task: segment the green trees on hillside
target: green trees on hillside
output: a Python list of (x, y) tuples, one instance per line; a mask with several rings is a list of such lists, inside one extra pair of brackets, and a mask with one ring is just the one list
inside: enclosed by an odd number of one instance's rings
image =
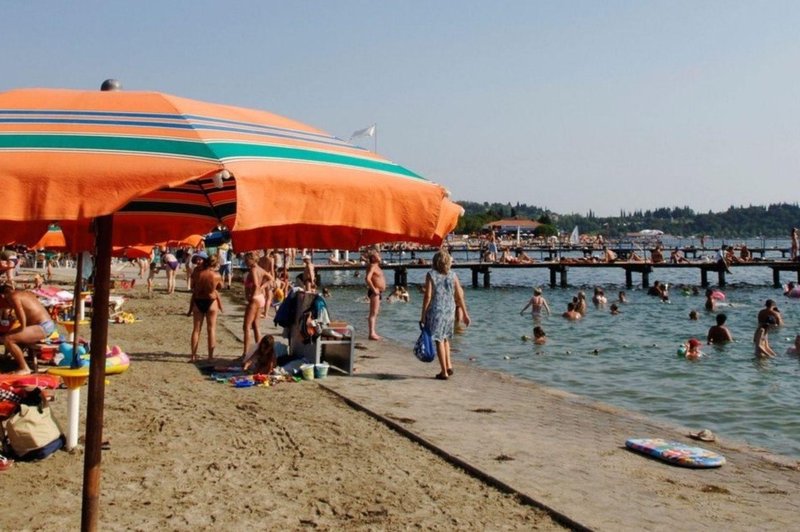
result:
[[(621, 211), (618, 217), (597, 217), (591, 210), (587, 215), (571, 214), (561, 215), (547, 211), (542, 208), (518, 203), (514, 204), (458, 202), (466, 211), (455, 231), (459, 233), (476, 233), (487, 223), (503, 218), (516, 217), (538, 220), (563, 232), (569, 232), (576, 224), (582, 233), (601, 234), (607, 237), (618, 237), (645, 229), (657, 229), (676, 236), (709, 235), (722, 238), (769, 237), (786, 237), (792, 227), (800, 227), (800, 205), (786, 203), (763, 206), (732, 207), (722, 212), (695, 213), (690, 207), (657, 208), (653, 210)], [(550, 228), (541, 230), (550, 234)]]

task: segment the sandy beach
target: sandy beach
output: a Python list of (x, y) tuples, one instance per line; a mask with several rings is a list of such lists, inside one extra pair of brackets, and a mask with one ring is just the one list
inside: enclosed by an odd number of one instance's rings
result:
[[(356, 376), (331, 375), (320, 381), (279, 384), (273, 387), (238, 389), (208, 380), (188, 358), (190, 320), (184, 316), (189, 294), (166, 295), (161, 287), (151, 299), (140, 287), (125, 292), (125, 309), (138, 317), (136, 323), (110, 325), (109, 338), (129, 351), (134, 363), (128, 373), (107, 378), (104, 438), (110, 446), (104, 451), (100, 527), (113, 530), (252, 528), (379, 530), (431, 529), (440, 530), (583, 528), (597, 530), (787, 530), (796, 522), (796, 494), (800, 484), (799, 463), (718, 435), (718, 441), (701, 445), (724, 455), (728, 463), (719, 469), (695, 470), (671, 466), (625, 450), (624, 441), (632, 437), (658, 437), (697, 444), (686, 437), (688, 429), (497, 372), (481, 369), (457, 357), (455, 378), (445, 384), (433, 379), (433, 366), (415, 361), (408, 348), (387, 342), (365, 342), (360, 324)], [(0, 518), (0, 528), (10, 530), (70, 530), (79, 526), (83, 457), (80, 450), (74, 453), (59, 452), (41, 463), (19, 463), (2, 474), (7, 510)], [(225, 293), (227, 304), (219, 329), (218, 356), (232, 360), (240, 351), (241, 310), (235, 290)], [(58, 390), (54, 410), (60, 420), (65, 420), (66, 391)]]
[[(187, 361), (191, 320), (183, 315), (187, 307), (188, 292), (167, 296), (160, 287), (151, 300), (141, 285), (123, 293), (128, 299), (123, 308), (138, 318), (136, 324), (110, 324), (109, 343), (121, 345), (134, 360), (128, 373), (107, 378), (104, 434), (110, 448), (103, 451), (100, 527), (107, 530), (270, 529), (501, 529), (561, 528), (544, 512), (482, 482), (362, 412), (353, 408), (315, 382), (285, 383), (269, 388), (238, 389), (210, 381)], [(5, 509), (0, 516), (0, 530), (66, 530), (79, 528), (83, 458), (80, 448), (72, 453), (60, 452), (41, 462), (19, 463), (1, 474)], [(241, 328), (241, 307), (229, 301), (219, 328), (218, 357), (233, 358), (242, 350), (235, 333)], [(53, 409), (60, 423), (66, 421), (66, 390), (57, 390)], [(86, 387), (82, 389), (81, 432), (84, 426)], [(381, 349), (380, 344), (365, 344), (365, 354)]]

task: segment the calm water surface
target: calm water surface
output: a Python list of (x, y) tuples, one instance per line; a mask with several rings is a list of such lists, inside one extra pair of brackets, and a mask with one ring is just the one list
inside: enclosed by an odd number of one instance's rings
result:
[[(454, 357), (461, 362), (471, 360), (482, 367), (504, 372), (694, 428), (708, 428), (720, 434), (795, 457), (800, 457), (800, 358), (785, 354), (800, 326), (800, 301), (784, 298), (781, 291), (772, 287), (769, 268), (738, 268), (728, 277), (727, 302), (716, 310), (728, 314), (728, 324), (736, 341), (724, 347), (704, 346), (705, 357), (696, 363), (675, 355), (678, 346), (692, 336), (704, 340), (716, 314), (703, 310), (704, 297), (683, 294), (681, 288), (699, 284), (699, 270), (656, 270), (650, 278), (670, 283), (671, 303), (662, 303), (639, 289), (625, 289), (622, 269), (574, 269), (569, 272), (570, 287), (550, 289), (548, 270), (493, 270), (491, 289), (471, 289), (469, 270), (457, 270), (465, 289), (473, 325), (453, 341)], [(383, 303), (378, 328), (381, 335), (409, 346), (409, 364), (419, 364), (410, 352), (416, 336), (422, 298), (418, 290), (424, 279), (424, 271), (409, 271), (411, 303)], [(323, 282), (333, 286), (329, 306), (334, 317), (350, 320), (364, 334), (367, 309), (363, 276), (355, 279), (351, 273), (324, 273)], [(777, 300), (787, 325), (770, 334), (770, 343), (779, 356), (769, 361), (755, 361), (752, 342), (757, 313), (768, 297)], [(583, 289), (590, 299), (593, 286), (602, 285), (611, 302), (621, 290), (627, 290), (628, 300), (619, 316), (611, 316), (607, 308), (596, 309), (590, 302), (587, 316), (579, 322), (568, 322), (559, 316), (578, 289)], [(538, 347), (520, 337), (532, 334), (532, 318), (518, 313), (528, 300), (533, 286), (541, 286), (555, 314), (540, 321), (548, 336), (548, 344)], [(700, 321), (689, 321), (688, 314), (694, 308), (700, 313)], [(795, 274), (783, 273), (783, 282), (791, 280)]]

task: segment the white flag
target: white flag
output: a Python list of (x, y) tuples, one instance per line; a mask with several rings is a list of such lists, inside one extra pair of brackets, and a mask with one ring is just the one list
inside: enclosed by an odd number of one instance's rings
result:
[(350, 139), (351, 140), (362, 137), (374, 137), (376, 129), (376, 123), (366, 128), (355, 131), (351, 136)]

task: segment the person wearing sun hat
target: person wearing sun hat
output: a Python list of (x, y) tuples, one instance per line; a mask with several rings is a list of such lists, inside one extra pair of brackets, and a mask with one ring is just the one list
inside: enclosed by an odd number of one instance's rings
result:
[(703, 353), (699, 350), (702, 345), (702, 342), (696, 338), (692, 338), (687, 341), (686, 346), (686, 352), (685, 357), (690, 360), (696, 360), (702, 357)]

